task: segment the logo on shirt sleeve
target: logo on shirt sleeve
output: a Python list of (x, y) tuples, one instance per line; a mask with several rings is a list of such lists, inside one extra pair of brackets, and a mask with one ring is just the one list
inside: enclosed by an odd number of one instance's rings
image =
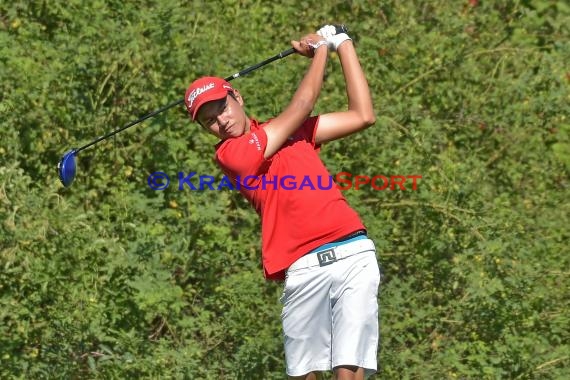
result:
[(257, 133), (253, 133), (252, 132), (251, 137), (248, 142), (250, 143), (248, 144), (255, 144), (256, 147), (258, 151), (261, 151), (261, 144), (257, 135), (255, 134)]

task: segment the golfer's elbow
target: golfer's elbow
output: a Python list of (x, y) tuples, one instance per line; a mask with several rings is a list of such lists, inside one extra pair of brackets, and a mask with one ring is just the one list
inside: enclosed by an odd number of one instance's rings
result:
[(368, 128), (375, 124), (376, 118), (373, 105), (371, 100), (367, 100), (369, 101), (356, 102), (349, 104), (349, 109), (353, 114), (355, 118), (355, 123), (359, 126), (358, 130)]
[(376, 123), (376, 117), (374, 113), (375, 112), (371, 112), (363, 116), (362, 122), (363, 126), (363, 130), (364, 129), (368, 128), (372, 126)]
[(361, 111), (360, 114), (360, 122), (361, 128), (359, 129), (366, 129), (372, 126), (376, 123), (376, 116), (372, 108), (369, 110)]

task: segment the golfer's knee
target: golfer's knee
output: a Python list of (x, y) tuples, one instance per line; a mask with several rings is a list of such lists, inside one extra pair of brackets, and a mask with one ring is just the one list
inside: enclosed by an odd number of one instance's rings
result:
[(291, 380), (322, 380), (322, 377), (320, 372), (311, 372), (307, 374), (300, 376), (289, 376), (288, 379)]
[(355, 366), (339, 366), (334, 369), (334, 380), (363, 380), (365, 372), (363, 368)]

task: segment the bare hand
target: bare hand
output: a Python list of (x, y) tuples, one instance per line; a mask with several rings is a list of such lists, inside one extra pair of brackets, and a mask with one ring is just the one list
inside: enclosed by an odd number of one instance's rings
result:
[(308, 34), (300, 39), (300, 41), (291, 41), (293, 48), (300, 54), (311, 59), (314, 55), (314, 51), (322, 46), (328, 47), (327, 46), (326, 40), (322, 37), (316, 34)]

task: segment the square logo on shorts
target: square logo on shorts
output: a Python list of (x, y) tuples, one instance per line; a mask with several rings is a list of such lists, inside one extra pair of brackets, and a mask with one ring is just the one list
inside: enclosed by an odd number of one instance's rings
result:
[(321, 267), (324, 266), (329, 265), (337, 261), (336, 256), (333, 249), (328, 249), (330, 250), (325, 250), (317, 253), (318, 260)]

